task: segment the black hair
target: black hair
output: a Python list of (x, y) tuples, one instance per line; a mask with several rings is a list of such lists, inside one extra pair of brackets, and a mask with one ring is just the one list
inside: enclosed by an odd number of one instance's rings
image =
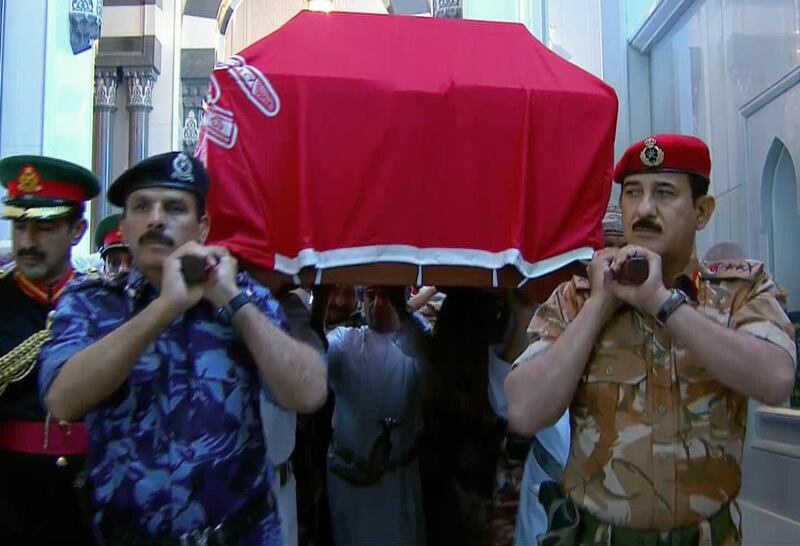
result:
[(199, 222), (206, 213), (206, 206), (205, 199), (201, 196), (199, 194), (195, 194), (196, 200), (196, 204), (197, 218)]
[(460, 411), (459, 395), (470, 402), (468, 412), (473, 415), (482, 413), (488, 401), (487, 395), (488, 381), (488, 347), (497, 340), (505, 326), (501, 316), (502, 298), (496, 293), (483, 292), (477, 289), (455, 288), (448, 289), (437, 319), (432, 342), (432, 356), (434, 364), (429, 371), (432, 391), (445, 406), (456, 412)]
[(699, 198), (708, 194), (710, 183), (709, 179), (698, 174), (688, 173), (693, 202), (696, 202)]
[(79, 205), (71, 208), (70, 212), (63, 217), (68, 221), (69, 226), (73, 226), (83, 218), (84, 214), (84, 209), (83, 205)]

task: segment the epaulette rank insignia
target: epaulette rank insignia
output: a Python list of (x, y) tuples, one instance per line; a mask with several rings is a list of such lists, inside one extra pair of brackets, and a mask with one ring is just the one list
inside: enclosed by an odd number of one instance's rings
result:
[(755, 260), (724, 260), (710, 262), (703, 264), (701, 268), (701, 276), (705, 279), (728, 279), (751, 280), (755, 278), (763, 269), (763, 263)]
[(589, 279), (585, 277), (577, 275), (573, 277), (573, 281), (577, 291), (587, 291), (591, 290), (591, 285)]

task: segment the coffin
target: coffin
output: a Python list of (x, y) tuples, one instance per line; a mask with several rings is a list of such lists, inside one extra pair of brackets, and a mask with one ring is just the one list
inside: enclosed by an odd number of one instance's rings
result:
[(610, 192), (617, 105), (615, 92), (600, 80), (552, 53), (519, 24), (364, 14), (304, 12), (214, 70), (197, 152), (213, 179), (207, 207), (212, 218), (210, 241), (226, 246), (263, 282), (477, 286), (522, 286), (545, 293), (572, 272), (569, 264), (588, 259), (602, 243), (601, 222)]

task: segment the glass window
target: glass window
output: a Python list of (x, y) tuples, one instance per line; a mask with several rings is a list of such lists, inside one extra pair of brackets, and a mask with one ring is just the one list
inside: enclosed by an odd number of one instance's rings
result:
[(547, 0), (545, 7), (545, 19), (547, 23), (545, 40), (548, 47), (559, 55), (600, 78), (603, 78), (602, 53), (602, 31), (601, 4), (600, 0)]

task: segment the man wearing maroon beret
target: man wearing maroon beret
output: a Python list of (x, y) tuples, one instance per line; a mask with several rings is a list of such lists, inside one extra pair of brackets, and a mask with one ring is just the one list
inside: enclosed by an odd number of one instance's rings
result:
[[(711, 164), (708, 147), (698, 138), (681, 135), (656, 135), (630, 146), (616, 167), (614, 180), (622, 185), (620, 201), (627, 247), (597, 251), (585, 278), (576, 278), (559, 286), (532, 321), (533, 342), (518, 360), (505, 382), (510, 427), (527, 436), (553, 423), (568, 407), (571, 412), (571, 451), (560, 484), (568, 497), (562, 529), (550, 528), (549, 539), (576, 544), (740, 544), (741, 518), (736, 500), (741, 484), (741, 461), (749, 396), (768, 404), (782, 404), (792, 391), (796, 356), (792, 326), (781, 305), (780, 292), (761, 263), (749, 259), (698, 263), (693, 257), (695, 233), (707, 225), (716, 204), (708, 193)], [(623, 284), (619, 275), (625, 263), (635, 257), (647, 260), (649, 277), (640, 285)]]

